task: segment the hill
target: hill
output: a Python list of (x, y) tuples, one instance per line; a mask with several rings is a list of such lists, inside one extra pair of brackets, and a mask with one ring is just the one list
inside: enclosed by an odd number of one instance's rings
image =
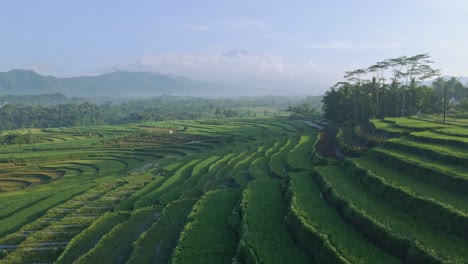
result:
[(193, 80), (185, 77), (146, 72), (130, 72), (120, 71), (94, 76), (85, 76), (66, 78), (61, 78), (50, 76), (44, 76), (30, 70), (13, 70), (6, 72), (0, 72), (0, 94), (22, 95), (31, 94), (60, 93), (70, 96), (91, 97), (101, 96), (124, 97), (155, 96), (164, 94), (175, 95), (221, 95), (229, 89), (217, 84)]

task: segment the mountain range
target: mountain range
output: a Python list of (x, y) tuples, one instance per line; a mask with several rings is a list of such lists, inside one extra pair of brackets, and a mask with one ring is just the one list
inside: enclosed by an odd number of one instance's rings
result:
[(194, 80), (181, 76), (168, 74), (166, 75), (148, 72), (134, 72), (118, 71), (95, 76), (86, 76), (65, 78), (61, 78), (41, 75), (31, 70), (16, 70), (5, 72), (0, 72), (0, 95), (8, 94), (13, 95), (39, 94), (52, 93), (60, 93), (68, 96), (89, 97), (105, 96), (118, 97), (131, 97), (154, 96), (165, 94), (169, 95), (200, 96), (208, 96), (221, 95), (227, 93), (230, 89), (222, 85), (208, 82)]

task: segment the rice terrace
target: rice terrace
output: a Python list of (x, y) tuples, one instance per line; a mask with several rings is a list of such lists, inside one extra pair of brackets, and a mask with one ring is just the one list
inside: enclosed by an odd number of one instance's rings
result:
[(322, 143), (326, 129), (319, 130), (307, 124), (325, 125), (318, 119), (306, 122), (279, 117), (275, 118), (223, 119), (157, 122), (122, 125), (37, 129), (28, 131), (37, 143), (1, 147), (0, 180), (0, 235), (1, 263), (231, 263), (403, 263), (465, 263), (468, 259), (468, 204), (467, 200), (468, 178), (468, 123), (446, 123), (410, 118), (391, 118), (372, 121), (375, 128), (373, 132), (358, 128), (343, 134), (337, 144), (353, 149), (358, 147), (363, 138), (378, 139), (379, 144), (359, 157), (342, 159), (330, 156), (332, 144)]
[(295, 0), (291, 1), (242, 0), (230, 1), (139, 1), (92, 0), (70, 1), (45, 0), (37, 1), (2, 1), (0, 23), (3, 27), (0, 48), (0, 264), (410, 264), (468, 264), (468, 0), (328, 1)]

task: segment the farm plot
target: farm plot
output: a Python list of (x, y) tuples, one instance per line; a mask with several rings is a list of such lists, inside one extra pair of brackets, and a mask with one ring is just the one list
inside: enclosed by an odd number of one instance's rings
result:
[(345, 219), (372, 241), (381, 247), (404, 260), (425, 263), (433, 263), (443, 261), (457, 263), (465, 263), (468, 259), (468, 246), (465, 240), (434, 227), (428, 225), (422, 221), (413, 217), (379, 197), (368, 189), (357, 179), (347, 174), (345, 170), (339, 167), (316, 167), (315, 177), (318, 182), (325, 197), (330, 203), (338, 209)]
[(262, 262), (267, 263), (310, 263), (310, 259), (296, 244), (284, 225), (284, 218), (286, 210), (286, 205), (281, 193), (280, 186), (280, 181), (275, 179), (264, 179), (250, 182), (248, 186), (244, 191), (242, 198), (242, 202), (238, 214), (240, 214), (242, 220), (239, 224), (241, 240), (238, 246), (236, 258), (241, 264), (245, 262), (252, 263)]
[(439, 162), (433, 159), (427, 157), (393, 149), (382, 148), (372, 150), (372, 155), (383, 161), (387, 164), (394, 167), (407, 172), (411, 172), (415, 175), (424, 180), (436, 184), (438, 184), (443, 188), (466, 195), (466, 190), (468, 187), (468, 171), (464, 165), (451, 165)]
[(373, 119), (371, 121), (375, 127), (377, 131), (390, 136), (399, 136), (405, 134), (407, 134), (411, 132), (411, 130), (406, 128), (400, 127), (395, 124), (395, 122), (387, 120)]
[(299, 136), (295, 135), (295, 136), (290, 137), (284, 146), (280, 148), (278, 152), (274, 153), (271, 157), (269, 161), (269, 164), (270, 170), (275, 176), (285, 178), (287, 177), (287, 159), (290, 152), (296, 145), (299, 140)]
[(291, 173), (288, 190), (290, 198), (290, 213), (288, 217), (288, 224), (299, 243), (310, 256), (318, 263), (401, 263), (400, 260), (375, 246), (372, 242), (367, 240), (363, 235), (354, 229), (344, 221), (336, 210), (328, 205), (323, 198), (321, 193), (311, 174), (307, 172)]
[(427, 129), (444, 128), (449, 126), (447, 125), (435, 122), (430, 122), (409, 117), (405, 117), (407, 118), (385, 118), (385, 120), (392, 122), (393, 122), (396, 126), (406, 128), (412, 130), (423, 130)]
[[(48, 139), (30, 146), (5, 146), (0, 153), (0, 180), (4, 174), (32, 181), (32, 185), (24, 190), (0, 192), (0, 263), (87, 263), (92, 262), (115, 263), (225, 263), (229, 262), (286, 263), (409, 263), (466, 262), (468, 250), (464, 231), (467, 210), (464, 163), (458, 162), (465, 158), (464, 128), (418, 123), (411, 125), (412, 119), (401, 121), (395, 119), (381, 121), (394, 129), (404, 130), (408, 134), (364, 154), (363, 158), (347, 158), (344, 162), (326, 159), (315, 154), (320, 141), (316, 131), (302, 123), (281, 118), (237, 119), (156, 122), (130, 125), (69, 128), (56, 128), (46, 131), (35, 131), (41, 138)], [(367, 130), (356, 128), (348, 132), (356, 137), (369, 135)], [(164, 134), (171, 128), (179, 139)], [(392, 166), (404, 166), (405, 173)], [(46, 176), (27, 177), (27, 173)]]
[(133, 242), (137, 240), (140, 235), (154, 223), (159, 218), (161, 208), (155, 207), (150, 207), (148, 208), (143, 208), (135, 210), (127, 221), (120, 223), (116, 226), (108, 233), (102, 237), (100, 241), (89, 251), (76, 260), (75, 263), (88, 263), (92, 262), (107, 263), (125, 263), (130, 257), (133, 250)]
[(412, 176), (383, 165), (374, 159), (364, 158), (357, 158), (359, 159), (347, 160), (344, 164), (350, 173), (357, 177), (375, 193), (379, 196), (384, 198), (391, 203), (423, 221), (429, 224), (446, 230), (460, 236), (468, 236), (468, 201), (467, 197), (453, 192), (449, 192), (436, 185), (423, 182)]
[(185, 226), (182, 232), (177, 246), (172, 257), (172, 263), (230, 263), (236, 252), (237, 242), (237, 238), (235, 232), (230, 228), (228, 224), (230, 216), (237, 203), (240, 196), (240, 192), (236, 190), (219, 190), (207, 193), (195, 206), (188, 218), (188, 222)]
[(158, 220), (149, 227), (135, 242), (133, 252), (128, 262), (137, 264), (142, 263), (166, 263), (169, 261), (171, 254), (176, 246), (179, 236), (187, 221), (187, 217), (196, 201), (197, 200), (177, 200), (167, 205), (159, 216)]
[(125, 195), (139, 188), (149, 181), (145, 178), (140, 178), (132, 177), (124, 181), (119, 180), (115, 182), (102, 184), (66, 202), (47, 211), (47, 213), (30, 224), (23, 226), (21, 230), (11, 235), (6, 237), (0, 241), (7, 244), (15, 246), (10, 248), (14, 251), (6, 256), (5, 261), (22, 262), (26, 262), (34, 260), (49, 261), (55, 260), (71, 239), (83, 230), (101, 216), (112, 209), (119, 200), (125, 198)]
[(426, 141), (415, 140), (409, 137), (399, 138), (389, 139), (386, 144), (386, 147), (390, 148), (394, 148), (402, 150), (406, 152), (410, 152), (414, 154), (420, 154), (425, 156), (430, 157), (440, 162), (451, 163), (455, 165), (461, 165), (468, 164), (468, 154), (465, 148), (461, 146), (449, 145), (439, 143), (435, 143)]
[(309, 170), (313, 168), (312, 158), (315, 153), (313, 150), (313, 146), (316, 141), (317, 133), (312, 133), (308, 135), (302, 135), (299, 141), (295, 147), (290, 151), (287, 157), (287, 163), (292, 169), (296, 171), (301, 170)]

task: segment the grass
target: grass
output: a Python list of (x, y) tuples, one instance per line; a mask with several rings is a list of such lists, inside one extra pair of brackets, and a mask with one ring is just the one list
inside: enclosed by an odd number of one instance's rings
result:
[[(353, 211), (374, 224), (367, 226), (361, 226), (361, 232), (371, 231), (372, 226), (381, 228), (395, 235), (400, 238), (409, 242), (409, 247), (417, 248), (425, 251), (427, 255), (433, 255), (448, 262), (459, 263), (466, 263), (468, 260), (468, 245), (465, 240), (454, 236), (436, 228), (429, 226), (423, 222), (403, 212), (396, 207), (388, 203), (367, 189), (355, 178), (349, 175), (341, 167), (317, 167), (318, 175), (324, 184), (322, 187), (328, 188), (327, 192), (332, 192), (331, 196), (333, 199), (348, 203), (343, 210)], [(402, 256), (409, 253), (401, 252)], [(380, 241), (383, 243), (391, 243), (391, 242)]]
[(171, 254), (177, 244), (180, 233), (184, 227), (187, 220), (187, 216), (191, 212), (192, 208), (196, 202), (195, 200), (177, 200), (167, 205), (164, 209), (156, 222), (151, 225), (135, 242), (133, 245), (133, 252), (128, 262), (137, 264), (144, 263), (167, 263), (170, 259)]
[(296, 244), (284, 225), (284, 218), (286, 211), (286, 205), (281, 193), (279, 180), (271, 179), (251, 181), (243, 194), (241, 207), (242, 209), (242, 235), (237, 258), (241, 263), (246, 257), (243, 248), (249, 248), (259, 263), (310, 263), (310, 259)]
[(249, 168), (249, 174), (255, 179), (261, 179), (265, 178), (270, 177), (269, 172), (268, 164), (268, 160), (264, 157), (260, 157), (258, 158), (252, 162)]
[(102, 216), (89, 227), (72, 239), (63, 252), (56, 261), (57, 264), (62, 263), (71, 263), (77, 260), (81, 256), (85, 254), (96, 245), (101, 238), (115, 227), (118, 223), (126, 221), (130, 217), (130, 213), (121, 212), (111, 213), (109, 212)]
[(467, 127), (456, 126), (452, 126), (450, 127), (439, 129), (434, 130), (435, 132), (448, 135), (455, 136), (464, 137), (468, 137), (468, 131)]
[(161, 196), (169, 191), (173, 188), (182, 183), (189, 177), (191, 172), (193, 168), (200, 160), (195, 159), (190, 161), (181, 167), (173, 174), (165, 177), (168, 177), (161, 186), (149, 193), (141, 197), (135, 204), (135, 208), (141, 208), (147, 206), (154, 205), (160, 203)]
[(291, 203), (291, 210), (298, 218), (302, 220), (303, 224), (324, 237), (324, 244), (329, 243), (336, 251), (338, 255), (350, 263), (401, 263), (400, 260), (380, 249), (362, 235), (343, 220), (338, 212), (333, 208), (329, 206), (323, 198), (318, 186), (313, 179), (312, 174), (305, 172), (299, 173), (290, 173), (290, 184), (289, 189), (292, 194)]
[(427, 141), (437, 143), (448, 144), (456, 146), (463, 146), (465, 149), (468, 145), (468, 138), (464, 136), (453, 135), (449, 135), (438, 133), (431, 131), (422, 131), (420, 132), (415, 132), (411, 133), (411, 137), (415, 139), (423, 141)]
[(195, 186), (183, 192), (180, 197), (183, 199), (197, 198), (202, 196), (206, 192), (205, 188), (209, 183), (213, 181), (218, 171), (222, 170), (223, 167), (227, 165), (228, 161), (235, 156), (236, 153), (230, 153), (225, 156), (223, 152), (221, 155), (224, 155), (224, 157), (218, 159), (210, 165), (207, 171), (202, 174)]
[(395, 123), (383, 120), (377, 119), (370, 120), (375, 126), (376, 129), (381, 131), (386, 132), (393, 134), (401, 134), (408, 133), (411, 131), (408, 129), (396, 126)]
[(181, 234), (178, 244), (172, 257), (172, 263), (231, 263), (231, 259), (235, 256), (237, 244), (237, 240), (236, 233), (229, 227), (228, 222), (230, 216), (237, 203), (240, 196), (240, 192), (236, 190), (219, 190), (206, 193), (204, 197), (196, 204), (188, 218), (189, 220)]
[(161, 196), (160, 199), (162, 203), (168, 203), (178, 198), (181, 194), (183, 192), (195, 187), (200, 180), (203, 176), (207, 172), (210, 165), (220, 158), (221, 156), (213, 155), (200, 162), (195, 166), (193, 168), (190, 177), (186, 179), (183, 183), (177, 186), (172, 188), (172, 189)]
[[(316, 131), (302, 123), (281, 118), (170, 121), (110, 126), (55, 128), (31, 131), (41, 142), (31, 145), (0, 146), (0, 180), (25, 181), (25, 189), (0, 192), (0, 245), (18, 245), (18, 250), (0, 251), (0, 262), (43, 262), (166, 263), (170, 262), (209, 263), (237, 262), (280, 263), (392, 263), (400, 261), (387, 252), (409, 263), (431, 263), (439, 261), (466, 263), (468, 251), (462, 229), (457, 236), (447, 226), (463, 226), (449, 217), (451, 213), (464, 217), (468, 210), (466, 199), (466, 169), (467, 129), (460, 125), (448, 125), (409, 118), (402, 119), (372, 120), (378, 129), (387, 130), (388, 136), (408, 134), (369, 152), (366, 157), (344, 161), (347, 171), (338, 166), (314, 167), (313, 162)], [(26, 252), (22, 250), (44, 243), (63, 242), (46, 250)], [(176, 136), (160, 136), (169, 129), (176, 129)], [(446, 220), (437, 226), (431, 221), (436, 217)], [(154, 136), (138, 138), (138, 130)], [(185, 125), (190, 129), (180, 132)], [(292, 170), (301, 172), (287, 174)]]
[(412, 195), (423, 198), (442, 205), (442, 206), (458, 211), (464, 215), (468, 215), (468, 198), (465, 196), (445, 190), (436, 185), (421, 181), (411, 175), (384, 165), (380, 161), (366, 157), (354, 158), (352, 160), (357, 166), (366, 170), (374, 177), (377, 177), (387, 184), (395, 186)]
[(468, 179), (468, 171), (466, 167), (460, 164), (456, 166), (454, 165), (447, 165), (421, 155), (414, 154), (403, 151), (392, 149), (386, 149), (380, 148), (373, 151), (380, 153), (385, 155), (392, 156), (397, 158), (408, 163), (414, 164), (418, 166), (428, 168), (432, 170), (440, 172), (447, 175), (459, 178)]
[(439, 154), (439, 157), (443, 155), (448, 156), (447, 160), (449, 160), (451, 157), (468, 159), (468, 154), (465, 148), (458, 146), (450, 145), (446, 145), (438, 143), (428, 142), (423, 142), (415, 140), (409, 137), (405, 137), (401, 138), (393, 138), (388, 140), (388, 142), (394, 143), (400, 146), (405, 147), (412, 147), (420, 150), (421, 153), (426, 152), (433, 152)]
[(294, 136), (290, 138), (289, 138), (287, 142), (278, 152), (273, 154), (270, 159), (269, 162), (269, 166), (272, 173), (279, 177), (286, 178), (287, 176), (287, 169), (286, 171), (287, 159), (288, 155), (291, 149), (293, 149), (296, 143), (297, 141), (298, 143), (299, 138), (298, 136)]
[(252, 175), (250, 175), (249, 170), (250, 165), (258, 158), (264, 156), (266, 151), (274, 144), (271, 142), (266, 142), (258, 148), (249, 153), (251, 154), (247, 156), (246, 155), (244, 159), (237, 161), (233, 168), (231, 177), (242, 187), (247, 186), (248, 182), (252, 180)]
[(313, 146), (316, 140), (317, 133), (310, 133), (312, 134), (302, 135), (298, 143), (289, 153), (287, 157), (287, 162), (292, 169), (297, 171), (298, 170), (308, 170), (313, 169), (312, 157), (314, 152), (313, 151)]
[(142, 208), (134, 211), (131, 216), (130, 219), (115, 226), (110, 232), (103, 236), (96, 246), (76, 260), (74, 263), (88, 263), (92, 262), (107, 263), (122, 263), (127, 261), (131, 256), (133, 248), (133, 242), (138, 239), (143, 232), (150, 227), (159, 216), (160, 208), (156, 207), (150, 207), (148, 208)]
[(9, 215), (4, 215), (4, 219), (0, 220), (0, 238), (6, 235), (14, 232), (20, 229), (24, 225), (29, 223), (33, 221), (42, 215), (48, 210), (53, 207), (65, 202), (70, 199), (74, 196), (85, 191), (89, 186), (84, 185), (79, 188), (71, 188), (58, 191), (52, 193), (46, 198), (34, 204), (34, 206), (21, 208), (17, 211), (13, 212)]
[(385, 118), (385, 120), (393, 122), (398, 126), (401, 127), (411, 129), (411, 130), (416, 129), (426, 129), (443, 128), (448, 127), (447, 125), (435, 122), (430, 122), (423, 120), (419, 120), (415, 118), (411, 118), (407, 117), (405, 118)]

